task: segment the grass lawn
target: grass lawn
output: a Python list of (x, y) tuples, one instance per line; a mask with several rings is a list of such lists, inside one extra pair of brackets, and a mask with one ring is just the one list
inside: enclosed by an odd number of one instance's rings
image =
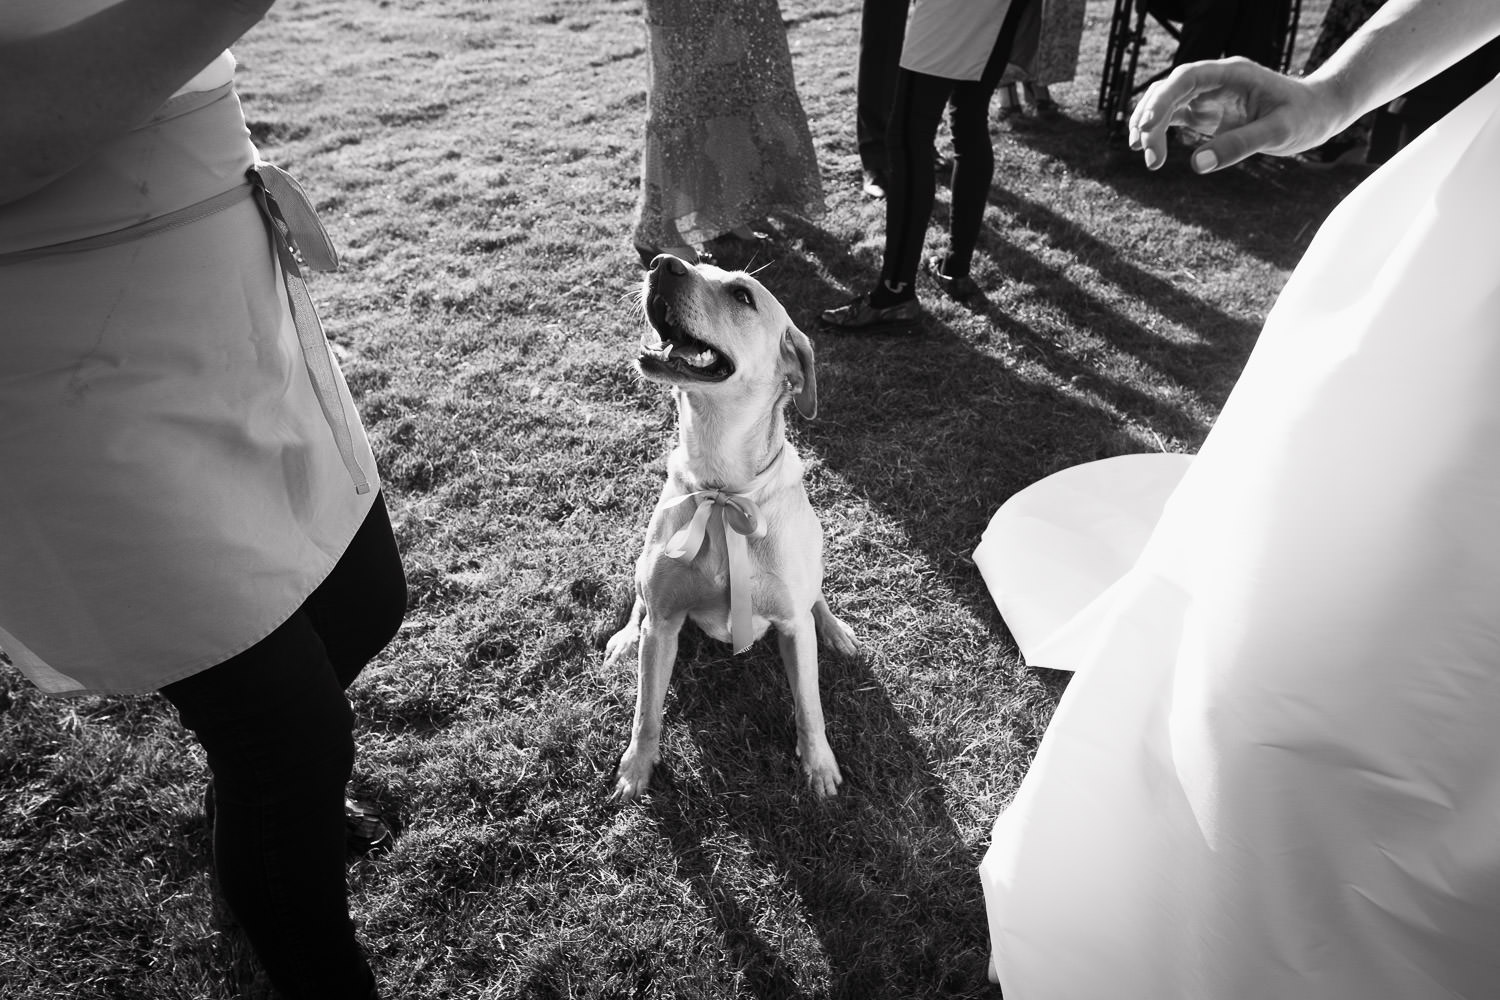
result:
[[(345, 263), (312, 286), (374, 442), (412, 587), (406, 627), (352, 690), (360, 752), (355, 788), (401, 816), (406, 830), (392, 851), (352, 863), (353, 909), (390, 998), (997, 998), (984, 976), (987, 941), (977, 868), (991, 825), (1024, 774), (1066, 678), (1024, 668), (969, 556), (996, 505), (1030, 481), (1074, 463), (1133, 451), (1194, 451), (1223, 402), (1288, 271), (1354, 178), (1268, 161), (1197, 179), (1178, 162), (1153, 175), (1103, 138), (1094, 108), (1110, 3), (1092, 1), (1079, 79), (1055, 89), (1067, 118), (1051, 129), (996, 126), (998, 170), (975, 274), (988, 296), (980, 308), (962, 308), (925, 283), (926, 337), (859, 342), (818, 333), (816, 312), (871, 284), (879, 266), (884, 207), (861, 198), (853, 126), (858, 0), (783, 0), (798, 79), (818, 149), (830, 210), (818, 220), (778, 219), (754, 266), (817, 344), (821, 416), (791, 423), (826, 534), (827, 595), (869, 650), (857, 660), (823, 656), (823, 706), (847, 783), (838, 799), (818, 802), (800, 788), (789, 693), (772, 640), (741, 657), (687, 629), (667, 709), (662, 764), (647, 800), (624, 809), (607, 799), (634, 705), (634, 665), (604, 670), (602, 644), (629, 612), (632, 568), (675, 429), (667, 395), (631, 374), (640, 272), (629, 243), (645, 97), (644, 35), (639, 0), (284, 0), (236, 47), (245, 112), (265, 156), (293, 171), (315, 199)], [(210, 890), (208, 833), (199, 810), (204, 761), (165, 703), (152, 698), (48, 701), (3, 668), (0, 718), (0, 996), (30, 999), (264, 997), (267, 990)], [(941, 190), (930, 243), (940, 246), (947, 198)], [(1323, 4), (1308, 0), (1303, 39), (1316, 29)]]

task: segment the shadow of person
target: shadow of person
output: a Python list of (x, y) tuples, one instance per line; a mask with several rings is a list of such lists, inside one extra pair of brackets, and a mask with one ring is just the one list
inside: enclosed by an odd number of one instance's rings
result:
[[(1209, 421), (1236, 381), (1262, 326), (1262, 316), (1229, 313), (1208, 299), (1186, 290), (1198, 280), (1184, 269), (1173, 280), (1142, 267), (1125, 252), (1043, 202), (998, 187), (991, 190), (990, 201), (1009, 222), (1004, 231), (988, 224), (981, 230), (980, 251), (1011, 286), (1025, 290), (1016, 300), (1018, 306), (1038, 305), (1052, 320), (1040, 331), (985, 300), (977, 304), (996, 332), (1038, 353), (1060, 379), (1087, 384), (1123, 413), (1132, 414), (1130, 383), (1140, 381), (1151, 387), (1150, 399), (1196, 397), (1190, 408), (1199, 422)], [(1100, 346), (1129, 362), (1114, 379), (1100, 361)], [(1156, 431), (1189, 441), (1197, 435), (1183, 427), (1156, 427)], [(937, 223), (947, 227), (947, 206), (933, 212)], [(1089, 274), (1087, 286), (1077, 276), (1079, 266)]]
[[(924, 321), (927, 335), (915, 338), (852, 336), (819, 332), (815, 309), (838, 300), (837, 284), (860, 289), (872, 282), (876, 268), (810, 226), (797, 232), (816, 264), (786, 256), (766, 279), (817, 345), (822, 413), (805, 432), (817, 457), (865, 500), (895, 520), (947, 580), (974, 580), (972, 592), (987, 612), (991, 606), (968, 557), (995, 508), (1019, 488), (1067, 465), (1127, 452), (1197, 447), (1242, 367), (1260, 326), (1255, 320), (1234, 316), (1149, 272), (1054, 210), (1003, 191), (995, 196), (1020, 227), (1059, 252), (1045, 260), (1010, 237), (987, 231), (982, 244), (1026, 309), (1005, 309), (986, 299), (975, 304), (983, 328), (957, 330), (930, 308)], [(918, 289), (925, 301), (934, 302), (939, 293), (930, 285)], [(1086, 262), (1089, 288), (1071, 264)]]
[[(1291, 158), (1255, 156), (1240, 164), (1206, 176), (1193, 175), (1188, 163), (1190, 148), (1176, 144), (1169, 146), (1167, 161), (1157, 172), (1145, 169), (1139, 152), (1128, 149), (1124, 142), (1108, 136), (1098, 119), (1066, 117), (1046, 128), (996, 128), (993, 133), (997, 160), (995, 192), (1003, 190), (1005, 146), (1012, 142), (1043, 158), (1042, 168), (1097, 182), (1142, 207), (1161, 212), (1177, 222), (1203, 230), (1278, 268), (1293, 268), (1326, 216), (1364, 177), (1359, 171), (1312, 171)], [(1246, 207), (1263, 201), (1274, 196), (1279, 207), (1277, 213), (1254, 212), (1254, 224), (1247, 224)]]

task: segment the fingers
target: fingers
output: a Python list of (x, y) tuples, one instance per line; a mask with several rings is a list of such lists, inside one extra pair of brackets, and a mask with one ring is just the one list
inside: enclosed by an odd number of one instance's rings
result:
[(1264, 148), (1285, 142), (1287, 127), (1284, 114), (1255, 119), (1249, 108), (1274, 108), (1277, 102), (1265, 99), (1284, 90), (1284, 77), (1247, 59), (1237, 58), (1185, 64), (1174, 69), (1166, 78), (1151, 85), (1134, 110), (1128, 127), (1131, 148), (1143, 150), (1147, 169), (1158, 169), (1166, 160), (1168, 126), (1183, 125), (1215, 135), (1215, 139), (1194, 153), (1191, 164), (1198, 173), (1205, 173), (1231, 165)]
[(1277, 150), (1286, 144), (1289, 130), (1284, 112), (1278, 111), (1250, 122), (1241, 127), (1223, 132), (1195, 150), (1191, 158), (1192, 169), (1201, 174), (1233, 165), (1257, 152)]
[(1128, 124), (1128, 144), (1131, 149), (1143, 152), (1143, 158), (1147, 169), (1157, 170), (1165, 160), (1166, 127), (1170, 119), (1163, 119), (1155, 103), (1148, 104), (1147, 99), (1153, 95), (1149, 90), (1147, 94), (1135, 107)]
[(1156, 170), (1165, 162), (1168, 126), (1186, 122), (1192, 101), (1201, 94), (1219, 87), (1223, 80), (1222, 62), (1187, 63), (1177, 67), (1164, 79), (1152, 84), (1133, 110), (1128, 127), (1128, 138), (1131, 149), (1144, 150), (1144, 161), (1148, 169)]

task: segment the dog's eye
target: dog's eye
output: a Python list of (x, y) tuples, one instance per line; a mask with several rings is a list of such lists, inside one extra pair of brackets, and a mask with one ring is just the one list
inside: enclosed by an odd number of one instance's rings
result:
[(734, 298), (741, 303), (747, 306), (754, 308), (754, 300), (749, 290), (742, 287), (735, 287), (732, 292)]

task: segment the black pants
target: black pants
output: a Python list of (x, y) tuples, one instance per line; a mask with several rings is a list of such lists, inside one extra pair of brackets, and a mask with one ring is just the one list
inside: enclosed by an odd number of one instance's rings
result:
[(1239, 55), (1273, 68), (1279, 65), (1281, 50), (1279, 31), (1288, 16), (1287, 0), (1177, 0), (1162, 6), (1168, 16), (1181, 21), (1181, 35), (1172, 65)]
[(891, 173), (887, 196), (887, 225), (882, 279), (886, 292), (908, 298), (913, 289), (935, 195), (934, 142), (945, 104), (950, 106), (950, 130), (955, 151), (951, 185), (950, 251), (945, 274), (966, 277), (979, 235), (995, 167), (989, 128), (989, 105), (1010, 56), (1022, 15), (1034, 0), (1016, 0), (1010, 4), (990, 56), (979, 81), (958, 81), (902, 69), (898, 75), (889, 131)]
[(214, 858), (220, 890), (275, 987), (289, 1000), (366, 1000), (377, 995), (374, 978), (355, 936), (348, 910), (344, 798), (353, 760), (352, 712), (344, 692), (363, 667), (394, 636), (407, 604), (404, 576), (384, 502), (380, 497), (333, 571), (293, 616), (258, 644), (226, 661), (161, 689), (206, 751), (215, 789)]
[(910, 0), (864, 0), (862, 9), (857, 78), (857, 106), (856, 131), (859, 155), (864, 170), (885, 175), (889, 172), (887, 129), (892, 106)]

